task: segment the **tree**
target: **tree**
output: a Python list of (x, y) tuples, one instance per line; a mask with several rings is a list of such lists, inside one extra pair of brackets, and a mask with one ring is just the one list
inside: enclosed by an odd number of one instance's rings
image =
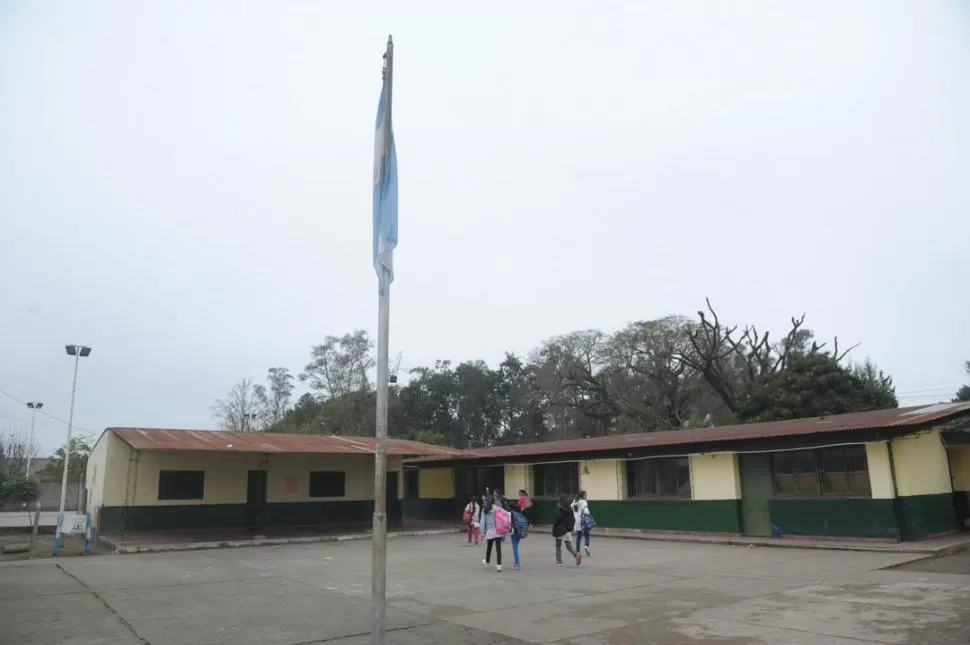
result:
[[(970, 384), (967, 384), (960, 387), (956, 393), (955, 398), (951, 401), (956, 402), (970, 402)], [(970, 361), (965, 361), (965, 371), (968, 376), (970, 376)]]
[[(771, 343), (769, 331), (760, 332), (755, 325), (745, 326), (739, 333), (737, 324), (730, 327), (723, 325), (708, 298), (706, 302), (710, 317), (703, 311), (697, 311), (699, 321), (690, 333), (690, 347), (679, 356), (680, 360), (701, 373), (709, 385), (732, 413), (738, 414), (746, 401), (763, 381), (785, 370), (793, 357), (809, 354), (819, 354), (825, 347), (825, 343), (817, 343), (811, 330), (804, 328), (805, 313), (800, 318), (792, 317), (790, 330), (778, 343)], [(840, 352), (837, 336), (831, 356), (838, 364), (856, 345)]]
[[(68, 482), (79, 481), (86, 474), (87, 463), (91, 448), (87, 438), (83, 436), (75, 436), (70, 439), (70, 453), (68, 471)], [(65, 451), (63, 445), (48, 459), (44, 467), (38, 474), (41, 480), (51, 482), (59, 482), (63, 479)]]
[(860, 377), (850, 369), (841, 366), (834, 356), (826, 353), (796, 353), (791, 355), (785, 368), (763, 378), (753, 389), (738, 412), (738, 420), (742, 422), (759, 422), (829, 415), (897, 407), (898, 403), (889, 383), (887, 388), (885, 383)]
[(294, 389), (294, 377), (286, 367), (274, 367), (267, 370), (267, 385), (258, 384), (253, 387), (253, 394), (261, 421), (261, 427), (268, 427), (279, 423), (289, 409)]
[(23, 433), (9, 431), (0, 434), (0, 471), (11, 475), (19, 473), (30, 475), (26, 472), (27, 460), (36, 457), (36, 448)]
[(252, 380), (248, 378), (242, 378), (232, 389), (225, 399), (218, 399), (210, 409), (213, 416), (224, 430), (246, 432), (260, 429), (261, 418), (259, 405)]
[(369, 373), (377, 363), (372, 355), (374, 345), (365, 330), (357, 330), (341, 337), (327, 336), (322, 344), (314, 346), (311, 350), (311, 359), (299, 377), (301, 381), (308, 382), (310, 388), (326, 399), (336, 398), (350, 393), (370, 390)]

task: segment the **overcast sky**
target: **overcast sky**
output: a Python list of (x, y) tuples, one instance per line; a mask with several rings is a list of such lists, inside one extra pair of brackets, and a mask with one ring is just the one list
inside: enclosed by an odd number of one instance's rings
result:
[[(391, 312), (391, 353), (403, 352), (404, 369), (440, 358), (499, 360), (505, 350), (525, 353), (549, 336), (583, 328), (617, 329), (632, 320), (696, 312), (708, 295), (724, 319), (784, 331), (789, 315), (808, 311), (807, 323), (823, 337), (863, 343), (853, 357), (870, 357), (895, 377), (902, 404), (948, 400), (961, 381), (970, 346), (970, 11), (963, 2), (496, 2), (119, 2), (0, 2), (0, 390), (22, 400), (42, 400), (48, 413), (67, 419), (72, 366), (63, 344), (89, 344), (95, 351), (81, 362), (75, 424), (95, 434), (107, 426), (211, 427), (210, 405), (244, 375), (260, 379), (272, 365), (299, 370), (322, 337), (361, 328), (376, 332), (376, 279), (371, 263), (371, 180), (381, 60), (388, 32), (396, 41), (394, 112), (400, 175), (400, 234)], [(0, 396), (0, 430), (28, 427), (28, 409), (8, 396)], [(38, 416), (38, 439), (44, 453), (63, 442), (64, 423)]]

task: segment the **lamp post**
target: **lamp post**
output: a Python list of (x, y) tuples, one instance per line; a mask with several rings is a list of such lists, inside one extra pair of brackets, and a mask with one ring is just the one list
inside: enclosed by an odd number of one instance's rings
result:
[(32, 417), (26, 460), (26, 477), (30, 479), (32, 474), (30, 469), (34, 442), (34, 436), (36, 415), (36, 411), (43, 408), (43, 403), (34, 401), (35, 402), (27, 402), (26, 406), (32, 410)]
[(65, 510), (66, 496), (67, 491), (71, 436), (72, 432), (76, 389), (79, 359), (82, 357), (88, 357), (92, 351), (92, 347), (77, 345), (66, 345), (65, 348), (68, 355), (74, 356), (75, 360), (70, 403), (68, 424), (67, 431), (67, 441), (65, 447), (59, 510), (60, 515), (63, 516)]

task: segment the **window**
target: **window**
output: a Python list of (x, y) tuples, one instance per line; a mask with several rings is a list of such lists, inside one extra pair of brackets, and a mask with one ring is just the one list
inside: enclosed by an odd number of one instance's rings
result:
[(579, 473), (578, 462), (558, 464), (540, 464), (533, 466), (533, 496), (538, 497), (551, 497), (565, 494), (574, 495), (579, 492)]
[(405, 498), (410, 499), (417, 499), (419, 496), (419, 469), (409, 468), (404, 470), (404, 478)]
[(345, 484), (346, 474), (342, 471), (311, 471), (309, 479), (309, 497), (313, 498), (330, 497), (345, 497)]
[(778, 453), (772, 454), (772, 464), (775, 494), (782, 496), (800, 496), (804, 497), (827, 496), (852, 496), (867, 497), (871, 496), (871, 491), (865, 446), (852, 446)]
[(159, 474), (158, 493), (157, 500), (200, 500), (204, 499), (205, 470), (161, 470)]
[(685, 456), (675, 458), (659, 458), (630, 461), (626, 462), (627, 482), (627, 497), (642, 497), (691, 498), (689, 461)]

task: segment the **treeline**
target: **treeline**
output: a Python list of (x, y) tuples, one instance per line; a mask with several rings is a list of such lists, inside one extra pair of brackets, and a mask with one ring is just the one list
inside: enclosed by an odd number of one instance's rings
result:
[[(753, 326), (724, 325), (709, 304), (695, 319), (678, 316), (635, 322), (613, 333), (585, 329), (549, 339), (524, 358), (507, 352), (503, 361), (493, 368), (480, 359), (457, 362), (444, 360), (400, 374), (392, 364), (389, 406), (389, 435), (458, 447), (484, 446), (783, 419), (894, 407), (898, 405), (892, 380), (868, 360), (853, 365), (844, 359), (851, 349), (840, 349), (837, 338), (831, 345), (817, 342), (802, 318), (792, 318), (788, 332), (777, 340)], [(312, 348), (310, 361), (297, 376), (284, 367), (270, 368), (265, 385), (241, 380), (226, 399), (217, 401), (212, 411), (225, 429), (371, 436), (375, 430), (374, 343), (365, 331), (359, 330), (339, 337), (331, 336)], [(292, 402), (297, 378), (310, 390)]]

